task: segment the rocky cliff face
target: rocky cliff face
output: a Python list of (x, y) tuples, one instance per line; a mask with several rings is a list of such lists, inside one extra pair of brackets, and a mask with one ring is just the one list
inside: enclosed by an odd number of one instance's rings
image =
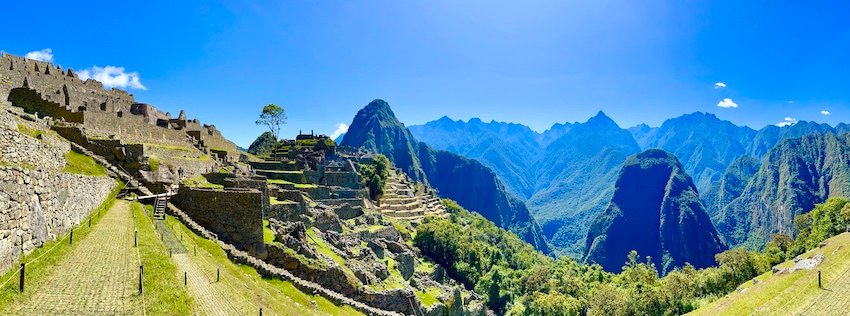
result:
[(341, 145), (362, 148), (386, 155), (395, 165), (416, 180), (426, 182), (439, 191), (440, 196), (455, 200), (465, 208), (478, 212), (501, 227), (516, 233), (540, 250), (547, 253), (551, 251), (538, 224), (530, 215), (524, 204), (508, 193), (500, 181), (492, 171), (477, 161), (464, 158), (452, 153), (432, 149), (424, 143), (419, 143), (396, 117), (386, 102), (382, 100), (374, 100), (358, 112), (343, 139)]
[(650, 256), (661, 272), (665, 273), (689, 263), (698, 268), (706, 267), (715, 264), (714, 255), (722, 251), (725, 247), (699, 199), (696, 188), (675, 156), (661, 150), (650, 150), (628, 157), (617, 179), (613, 196), (607, 209), (596, 218), (588, 234), (585, 262), (600, 264), (606, 271), (619, 272), (626, 261), (630, 250), (636, 250), (640, 256)]
[(829, 133), (808, 135), (799, 138), (785, 139), (767, 153), (760, 167), (738, 197), (724, 207), (716, 216), (717, 227), (731, 246), (745, 244), (752, 247), (762, 247), (772, 233), (793, 233), (793, 222), (795, 216), (812, 210), (815, 204), (822, 203), (830, 196), (850, 196), (850, 134), (838, 135)]

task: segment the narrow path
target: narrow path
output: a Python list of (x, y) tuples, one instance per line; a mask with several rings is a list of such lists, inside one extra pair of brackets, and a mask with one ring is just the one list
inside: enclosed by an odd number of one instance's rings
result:
[(194, 297), (197, 304), (201, 311), (205, 315), (219, 315), (223, 316), (232, 315), (242, 315), (241, 309), (233, 304), (240, 300), (234, 300), (234, 297), (229, 297), (223, 293), (222, 285), (215, 283), (214, 276), (209, 276), (196, 264), (192, 261), (191, 254), (182, 253), (184, 254), (176, 254), (172, 257), (179, 271), (185, 271), (187, 279), (187, 286), (190, 294)]
[(27, 301), (13, 306), (3, 314), (26, 315), (143, 315), (143, 306), (137, 288), (138, 259), (133, 244), (133, 222), (129, 204), (124, 201), (117, 201), (114, 205), (93, 228), (90, 234), (84, 239), (80, 241), (60, 264), (55, 266), (46, 283)]

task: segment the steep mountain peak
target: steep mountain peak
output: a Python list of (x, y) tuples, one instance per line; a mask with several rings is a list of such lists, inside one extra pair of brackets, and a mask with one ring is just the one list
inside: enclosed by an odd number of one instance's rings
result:
[(381, 99), (375, 99), (366, 105), (363, 110), (366, 111), (374, 113), (381, 112), (387, 112), (392, 113), (392, 111), (390, 105), (385, 101)]
[(598, 263), (607, 271), (618, 272), (625, 262), (629, 252), (635, 250), (642, 256), (650, 256), (661, 272), (665, 273), (689, 263), (698, 268), (709, 266), (715, 263), (714, 255), (722, 251), (725, 247), (699, 199), (695, 186), (675, 156), (661, 149), (651, 149), (626, 158), (615, 185), (615, 191), (606, 210), (596, 218), (587, 236), (586, 261)]
[(443, 116), (437, 120), (435, 122), (443, 124), (448, 123), (452, 123), (456, 122), (449, 117), (445, 115)]
[(608, 116), (602, 111), (599, 111), (597, 114), (589, 119), (585, 123), (579, 124), (584, 126), (596, 128), (613, 129), (620, 129), (619, 125)]
[(483, 124), (483, 122), (480, 118), (476, 117), (472, 117), (474, 118), (469, 119), (468, 123), (471, 124)]

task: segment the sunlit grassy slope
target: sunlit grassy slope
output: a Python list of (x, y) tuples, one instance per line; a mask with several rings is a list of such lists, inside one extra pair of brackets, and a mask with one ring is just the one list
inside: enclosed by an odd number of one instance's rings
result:
[[(726, 296), (691, 313), (693, 315), (844, 315), (850, 308), (850, 233), (845, 233), (826, 240), (827, 245), (807, 252), (802, 257), (806, 258), (822, 253), (826, 258), (815, 270), (802, 270), (789, 274), (772, 275), (771, 271), (759, 276), (755, 285), (753, 281), (745, 283), (735, 292)], [(822, 273), (822, 289), (818, 288), (818, 270)], [(794, 262), (789, 261), (779, 265), (784, 268), (793, 266)]]

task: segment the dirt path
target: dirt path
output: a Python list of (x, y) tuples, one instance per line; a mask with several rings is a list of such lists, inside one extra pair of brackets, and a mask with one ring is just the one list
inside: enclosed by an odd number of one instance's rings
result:
[(12, 306), (3, 314), (37, 315), (143, 315), (143, 305), (137, 289), (138, 279), (138, 258), (133, 244), (134, 226), (129, 204), (124, 201), (117, 201), (114, 205), (93, 228), (90, 234), (77, 245), (59, 265), (55, 266), (46, 283), (28, 301)]
[(238, 303), (239, 300), (233, 300), (233, 297), (228, 297), (224, 292), (223, 285), (219, 283), (215, 283), (215, 276), (208, 275), (190, 258), (191, 254), (175, 254), (173, 259), (179, 270), (186, 272), (188, 292), (194, 297), (197, 304), (201, 311), (205, 315), (242, 315), (241, 306), (237, 307), (234, 303)]

